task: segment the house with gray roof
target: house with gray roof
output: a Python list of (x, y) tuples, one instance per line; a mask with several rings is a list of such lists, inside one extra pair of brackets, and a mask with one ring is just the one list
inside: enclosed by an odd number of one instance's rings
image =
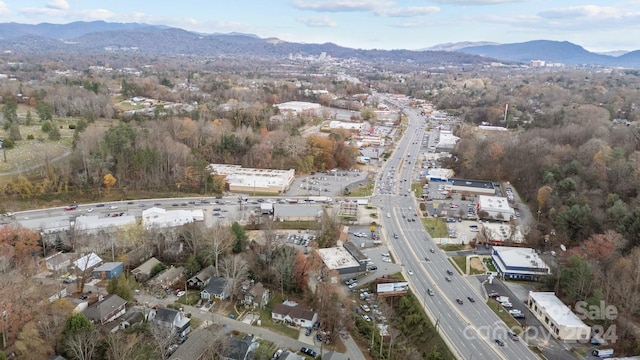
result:
[(112, 321), (125, 314), (127, 301), (115, 294), (112, 294), (105, 297), (100, 301), (87, 307), (83, 312), (83, 313), (87, 318), (95, 323), (104, 324)]
[(226, 278), (214, 276), (210, 278), (209, 282), (201, 292), (201, 299), (207, 300), (211, 300), (214, 298), (221, 300), (226, 300), (229, 296), (227, 292), (227, 288), (228, 282)]
[(317, 313), (310, 310), (306, 310), (299, 306), (293, 306), (285, 304), (276, 304), (272, 310), (272, 320), (279, 320), (289, 324), (294, 324), (301, 327), (308, 327), (313, 326), (317, 319)]
[(152, 257), (136, 268), (132, 272), (137, 281), (144, 282), (148, 280), (151, 276), (151, 272), (153, 268), (162, 262), (154, 257)]

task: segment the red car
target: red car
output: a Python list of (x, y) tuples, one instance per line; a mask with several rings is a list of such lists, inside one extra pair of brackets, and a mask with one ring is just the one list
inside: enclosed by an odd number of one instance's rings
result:
[(70, 205), (66, 207), (65, 210), (66, 211), (70, 211), (75, 210), (79, 207), (76, 205)]

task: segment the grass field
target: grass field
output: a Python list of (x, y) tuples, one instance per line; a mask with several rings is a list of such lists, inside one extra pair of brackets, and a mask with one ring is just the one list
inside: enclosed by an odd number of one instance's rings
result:
[(466, 274), (466, 263), (467, 259), (466, 256), (455, 256), (451, 258), (450, 258), (457, 266), (462, 272), (464, 274)]
[(440, 238), (447, 237), (448, 233), (445, 220), (444, 219), (428, 217), (429, 218), (422, 218), (423, 225), (432, 238)]
[(507, 310), (504, 309), (498, 302), (493, 299), (488, 299), (487, 304), (509, 328), (513, 330), (516, 334), (520, 334), (521, 330), (521, 326), (519, 322), (510, 315)]

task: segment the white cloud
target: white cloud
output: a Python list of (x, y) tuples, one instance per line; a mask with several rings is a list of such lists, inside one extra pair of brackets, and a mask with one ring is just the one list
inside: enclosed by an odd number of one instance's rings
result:
[(7, 15), (11, 13), (7, 5), (4, 1), (0, 1), (0, 15)]
[(70, 7), (67, 1), (65, 0), (52, 0), (46, 4), (46, 7), (50, 9), (61, 10), (68, 10)]
[(365, 12), (388, 7), (395, 5), (395, 1), (385, 0), (340, 0), (314, 1), (310, 2), (306, 0), (293, 0), (292, 3), (294, 7), (302, 10), (310, 10), (322, 12), (346, 12), (363, 11)]
[(310, 27), (333, 27), (337, 26), (337, 23), (328, 17), (324, 16), (318, 16), (316, 17), (312, 17), (298, 18), (297, 20), (302, 23)]
[(603, 19), (619, 19), (627, 17), (637, 17), (640, 13), (617, 8), (592, 5), (585, 5), (583, 6), (577, 6), (561, 8), (555, 8), (540, 12), (539, 14), (542, 18), (553, 19), (575, 19), (580, 18)]
[(375, 11), (377, 15), (392, 17), (416, 17), (428, 15), (441, 11), (439, 7), (429, 6), (424, 6), (422, 7), (417, 7), (395, 8), (387, 8)]

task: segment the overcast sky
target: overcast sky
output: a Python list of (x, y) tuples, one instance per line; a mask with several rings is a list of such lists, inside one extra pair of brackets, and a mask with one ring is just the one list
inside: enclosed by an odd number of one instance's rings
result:
[(511, 43), (542, 39), (573, 42), (591, 51), (634, 50), (640, 49), (640, 0), (398, 0), (139, 0), (0, 0), (0, 22), (13, 22), (35, 24), (45, 22), (62, 24), (77, 21), (135, 22), (166, 25), (204, 33), (223, 33), (234, 32), (251, 33), (263, 38), (274, 37), (287, 41), (313, 43), (332, 42), (342, 46), (366, 49), (420, 49), (443, 43), (469, 41), (487, 41), (501, 43)]

